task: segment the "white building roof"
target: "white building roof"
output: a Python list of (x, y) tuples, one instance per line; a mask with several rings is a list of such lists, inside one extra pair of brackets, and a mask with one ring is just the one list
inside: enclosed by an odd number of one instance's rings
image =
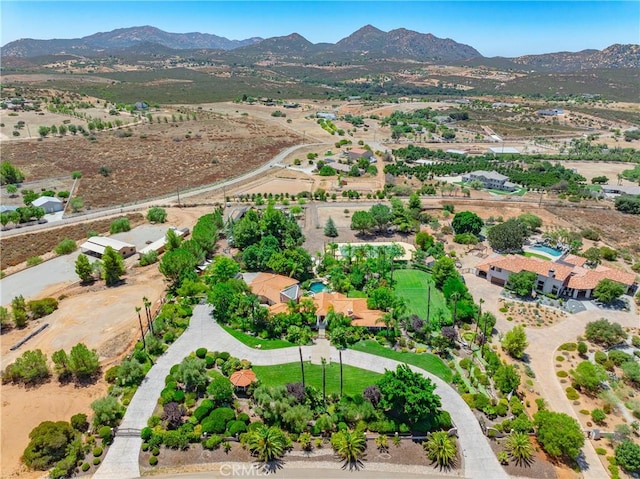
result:
[(42, 196), (35, 199), (31, 204), (35, 207), (39, 207), (45, 204), (50, 203), (62, 204), (62, 202), (60, 199), (53, 197), (46, 196)]
[(112, 247), (116, 251), (120, 251), (126, 248), (133, 248), (135, 251), (135, 246), (109, 237), (94, 236), (90, 238), (84, 243), (80, 247), (83, 249), (97, 253), (102, 255), (108, 246)]
[(491, 147), (487, 150), (491, 153), (496, 154), (519, 154), (520, 152), (519, 150), (513, 147)]
[[(158, 251), (164, 247), (167, 241), (166, 233), (163, 237), (153, 242), (145, 247), (139, 251), (139, 255), (141, 256), (148, 253), (152, 251)], [(178, 237), (182, 237), (186, 234), (188, 230), (181, 230), (174, 227), (170, 227)]]

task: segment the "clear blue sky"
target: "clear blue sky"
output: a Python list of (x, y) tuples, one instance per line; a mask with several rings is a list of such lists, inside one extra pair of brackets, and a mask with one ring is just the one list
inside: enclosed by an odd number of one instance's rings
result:
[(471, 45), (486, 56), (511, 56), (562, 51), (576, 51), (589, 48), (601, 49), (615, 43), (640, 43), (640, 1), (443, 1), (304, 1), (154, 1), (96, 1), (90, 0), (66, 2), (53, 1), (1, 0), (1, 45), (20, 38), (74, 38), (125, 27), (149, 25), (174, 33), (196, 32), (209, 33), (233, 39), (279, 36), (297, 32), (312, 42), (336, 42), (366, 24), (371, 24), (385, 31), (402, 27)]

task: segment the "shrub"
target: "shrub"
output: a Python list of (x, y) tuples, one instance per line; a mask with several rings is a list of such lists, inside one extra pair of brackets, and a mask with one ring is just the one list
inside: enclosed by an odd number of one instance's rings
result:
[(580, 397), (577, 391), (572, 387), (568, 387), (565, 391), (566, 391), (566, 395), (569, 400), (576, 400)]
[(220, 445), (224, 439), (220, 436), (218, 435), (214, 435), (210, 437), (203, 443), (203, 447), (206, 449), (213, 450), (217, 449)]
[(557, 371), (556, 375), (561, 378), (565, 378), (569, 375), (568, 374), (566, 371), (560, 370), (561, 371)]
[(604, 423), (606, 419), (606, 415), (603, 410), (599, 409), (594, 409), (591, 413), (591, 417), (594, 422), (599, 425)]
[(56, 254), (61, 255), (66, 255), (71, 253), (77, 249), (77, 244), (74, 240), (66, 238), (59, 242), (55, 249)]
[(92, 453), (94, 457), (99, 457), (101, 456), (103, 452), (103, 448), (98, 446), (93, 449)]
[(96, 466), (100, 464), (101, 462), (100, 458), (97, 457), (93, 459), (93, 464)]
[(147, 216), (147, 220), (151, 222), (162, 223), (166, 223), (167, 214), (165, 209), (158, 207), (153, 207), (148, 210)]
[(203, 359), (204, 359), (207, 354), (207, 348), (201, 347), (203, 348), (198, 348), (195, 353), (198, 358)]
[(596, 363), (601, 365), (605, 363), (607, 360), (607, 354), (602, 351), (596, 351), (595, 355), (595, 359), (594, 357)]
[(43, 259), (39, 256), (34, 256), (27, 259), (26, 264), (29, 267), (35, 266), (43, 262)]
[(112, 439), (112, 431), (111, 427), (107, 426), (104, 426), (99, 428), (98, 433), (99, 437), (103, 440), (103, 444), (110, 444)]
[(87, 414), (80, 413), (71, 417), (70, 423), (72, 427), (76, 430), (80, 432), (86, 432), (89, 427), (89, 423), (87, 420)]
[(145, 442), (144, 441), (141, 447), (141, 450), (144, 452), (148, 451), (150, 446), (149, 443)]
[(87, 472), (90, 467), (90, 464), (85, 462), (85, 463), (82, 464), (81, 469), (83, 472)]
[(118, 377), (119, 373), (119, 366), (114, 366), (110, 368), (105, 372), (105, 381), (111, 384), (115, 383)]
[(158, 459), (157, 457), (152, 455), (149, 459), (149, 464), (152, 466), (156, 466), (158, 463)]
[(158, 252), (156, 251), (149, 251), (149, 252), (142, 254), (139, 261), (140, 266), (148, 266), (148, 265), (156, 263), (158, 260)]
[(119, 218), (115, 220), (110, 224), (110, 233), (113, 234), (130, 231), (131, 228), (129, 220), (126, 218)]
[(606, 449), (598, 447), (595, 450), (598, 455), (606, 455), (607, 452)]
[(31, 312), (33, 319), (37, 319), (48, 315), (52, 313), (58, 309), (58, 301), (54, 298), (43, 298), (45, 299), (29, 301), (27, 304), (28, 307)]
[(147, 426), (148, 427), (143, 427), (141, 431), (140, 432), (140, 437), (143, 441), (147, 441), (152, 438), (151, 437), (153, 434), (153, 429)]

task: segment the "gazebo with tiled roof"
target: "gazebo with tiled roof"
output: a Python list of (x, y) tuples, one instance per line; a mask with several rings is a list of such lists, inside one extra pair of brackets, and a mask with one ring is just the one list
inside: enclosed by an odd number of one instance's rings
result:
[(255, 373), (250, 369), (242, 369), (233, 373), (230, 377), (230, 381), (234, 387), (242, 389), (244, 392), (249, 385), (257, 380)]

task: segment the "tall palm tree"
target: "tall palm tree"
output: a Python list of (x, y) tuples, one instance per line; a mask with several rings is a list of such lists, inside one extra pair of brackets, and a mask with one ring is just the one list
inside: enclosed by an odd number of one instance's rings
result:
[(260, 461), (270, 462), (283, 456), (287, 445), (287, 439), (284, 432), (276, 426), (269, 427), (263, 425), (250, 432), (247, 439), (247, 444), (252, 453), (256, 454)]
[(141, 307), (136, 306), (135, 309), (138, 316), (140, 328), (141, 330), (141, 334), (143, 345), (143, 349), (146, 349), (146, 345), (144, 335), (144, 331), (141, 319), (140, 310), (141, 312)]
[(528, 435), (524, 433), (516, 432), (512, 432), (508, 437), (505, 444), (505, 450), (511, 459), (519, 465), (528, 465), (532, 462), (534, 451)]
[(344, 461), (343, 468), (358, 469), (362, 466), (362, 460), (367, 445), (365, 436), (363, 432), (359, 430), (350, 431), (344, 430), (332, 434), (331, 439), (331, 444), (336, 454)]
[(439, 431), (431, 434), (427, 440), (423, 443), (423, 447), (427, 453), (427, 457), (433, 462), (437, 463), (440, 469), (449, 468), (455, 464), (457, 449), (455, 444), (446, 431)]

